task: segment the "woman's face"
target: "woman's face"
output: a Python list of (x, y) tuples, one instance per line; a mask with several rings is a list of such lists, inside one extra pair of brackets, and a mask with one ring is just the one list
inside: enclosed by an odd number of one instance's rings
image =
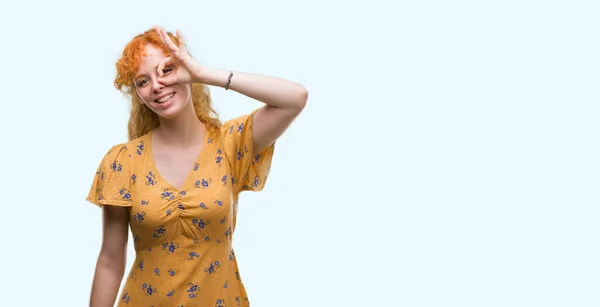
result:
[[(140, 66), (134, 79), (134, 85), (141, 102), (147, 106), (160, 117), (167, 118), (172, 118), (178, 115), (184, 108), (191, 98), (191, 87), (187, 84), (175, 84), (166, 86), (158, 80), (158, 66), (162, 60), (167, 57), (162, 50), (152, 45), (146, 45), (146, 54), (141, 60)], [(164, 69), (164, 76), (175, 72), (175, 67), (167, 65)]]

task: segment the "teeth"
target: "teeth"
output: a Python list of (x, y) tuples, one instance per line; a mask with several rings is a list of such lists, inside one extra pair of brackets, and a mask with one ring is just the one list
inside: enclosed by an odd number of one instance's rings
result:
[(159, 99), (155, 101), (159, 103), (163, 103), (165, 102), (174, 96), (174, 92), (173, 94), (168, 95), (160, 99)]

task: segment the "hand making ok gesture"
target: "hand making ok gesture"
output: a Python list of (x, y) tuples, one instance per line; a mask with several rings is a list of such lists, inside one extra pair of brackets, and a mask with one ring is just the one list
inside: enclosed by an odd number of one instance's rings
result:
[(201, 66), (189, 54), (185, 45), (185, 41), (179, 30), (176, 31), (176, 36), (179, 42), (179, 47), (175, 44), (164, 28), (156, 26), (155, 30), (158, 34), (161, 41), (169, 52), (169, 56), (160, 62), (157, 68), (159, 77), (161, 82), (166, 85), (170, 85), (178, 83), (185, 83), (187, 84), (197, 82), (197, 77), (200, 71)]

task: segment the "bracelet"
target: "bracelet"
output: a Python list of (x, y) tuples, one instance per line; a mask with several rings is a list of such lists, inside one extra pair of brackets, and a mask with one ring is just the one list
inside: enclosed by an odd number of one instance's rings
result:
[(224, 88), (226, 89), (224, 90), (228, 90), (230, 85), (232, 76), (233, 76), (233, 72), (230, 72), (227, 83), (226, 84)]

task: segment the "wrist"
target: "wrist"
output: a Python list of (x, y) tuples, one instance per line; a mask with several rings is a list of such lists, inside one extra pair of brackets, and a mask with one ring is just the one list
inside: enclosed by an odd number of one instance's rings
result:
[(230, 72), (218, 69), (207, 67), (199, 67), (195, 70), (194, 77), (195, 81), (204, 84), (213, 86), (224, 87), (227, 83), (229, 76)]

